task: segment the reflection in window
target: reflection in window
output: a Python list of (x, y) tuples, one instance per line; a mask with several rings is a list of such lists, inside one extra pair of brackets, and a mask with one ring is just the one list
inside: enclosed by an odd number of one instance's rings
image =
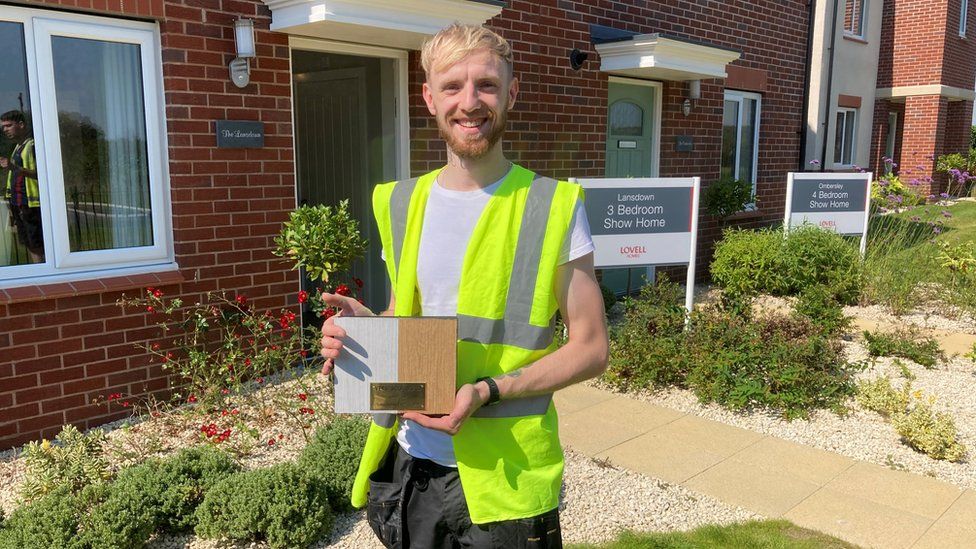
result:
[(0, 49), (4, 56), (4, 62), (0, 63), (0, 125), (0, 181), (4, 205), (0, 207), (0, 267), (44, 262), (43, 235), (40, 208), (40, 185), (37, 177), (36, 154), (29, 110), (30, 101), (29, 95), (23, 25), (15, 22), (0, 22)]
[(610, 122), (610, 134), (617, 136), (639, 136), (643, 134), (643, 109), (635, 103), (627, 101), (619, 101), (611, 105), (609, 114)]
[(720, 177), (724, 179), (728, 178), (752, 182), (755, 190), (757, 179), (757, 168), (756, 164), (760, 117), (760, 98), (759, 94), (733, 91), (726, 91), (723, 112), (723, 129), (721, 154)]
[(842, 108), (838, 110), (837, 115), (833, 162), (836, 166), (851, 167), (855, 161), (855, 152), (856, 120), (857, 110), (850, 108)]
[(71, 251), (101, 250), (153, 245), (153, 241), (140, 45), (56, 36), (52, 38), (52, 47), (67, 217), (68, 234)]
[(844, 19), (844, 33), (850, 35), (860, 37), (864, 36), (863, 28), (864, 12), (865, 5), (866, 0), (846, 0)]

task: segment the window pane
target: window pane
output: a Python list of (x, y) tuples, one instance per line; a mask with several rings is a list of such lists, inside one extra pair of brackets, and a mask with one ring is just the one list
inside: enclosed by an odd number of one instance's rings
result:
[(846, 118), (846, 130), (844, 142), (845, 144), (845, 148), (844, 165), (850, 165), (854, 163), (855, 137), (856, 115), (856, 111), (848, 111)]
[(620, 101), (613, 104), (610, 108), (610, 133), (613, 135), (630, 135), (639, 136), (643, 134), (643, 109), (639, 106), (631, 102), (625, 101)]
[(833, 158), (834, 163), (839, 164), (843, 164), (844, 137), (845, 133), (844, 126), (846, 118), (845, 117), (845, 112), (839, 111), (836, 116), (835, 145)]
[(864, 0), (846, 0), (844, 28), (846, 33), (858, 36), (862, 36), (862, 28), (864, 4)]
[(44, 262), (44, 257), (40, 207), (40, 184), (37, 178), (35, 147), (32, 130), (23, 27), (20, 23), (0, 22), (0, 49), (3, 53), (3, 60), (0, 64), (0, 114), (0, 124), (3, 128), (0, 145), (0, 188), (3, 188), (4, 206), (0, 208), (0, 267)]
[(758, 126), (757, 113), (758, 101), (754, 99), (744, 99), (743, 104), (741, 142), (739, 150), (740, 159), (739, 164), (739, 174), (737, 179), (745, 181), (754, 182), (754, 158), (756, 138), (756, 134)]
[(70, 250), (79, 251), (112, 249), (152, 245), (153, 241), (140, 49), (139, 45), (54, 36), (52, 46)]
[(736, 170), (736, 157), (738, 149), (738, 132), (739, 102), (726, 100), (724, 104), (723, 124), (721, 158), (720, 179), (734, 178)]

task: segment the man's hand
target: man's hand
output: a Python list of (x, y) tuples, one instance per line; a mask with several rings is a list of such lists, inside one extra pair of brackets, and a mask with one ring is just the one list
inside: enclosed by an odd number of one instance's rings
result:
[(348, 335), (342, 328), (334, 324), (334, 316), (375, 316), (373, 312), (355, 299), (351, 297), (328, 293), (323, 293), (322, 298), (328, 305), (339, 308), (339, 313), (325, 321), (322, 327), (322, 337), (321, 342), (322, 346), (321, 355), (326, 359), (322, 369), (322, 375), (330, 374), (334, 366), (334, 359), (338, 357), (342, 348), (341, 339)]
[(465, 420), (481, 407), (488, 400), (488, 389), (485, 383), (465, 384), (457, 391), (453, 410), (450, 414), (438, 416), (431, 416), (415, 412), (406, 412), (402, 414), (403, 419), (413, 421), (423, 427), (447, 433), (452, 436), (458, 433)]
[(4, 169), (8, 169), (9, 164), (9, 160), (8, 157), (0, 156), (0, 168)]

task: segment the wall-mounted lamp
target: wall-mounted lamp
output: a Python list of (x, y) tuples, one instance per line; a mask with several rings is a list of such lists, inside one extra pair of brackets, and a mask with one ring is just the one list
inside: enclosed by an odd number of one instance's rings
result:
[(249, 84), (250, 76), (250, 72), (249, 59), (256, 56), (253, 19), (235, 19), (234, 26), (236, 50), (237, 56), (230, 62), (229, 67), (231, 80), (238, 88), (243, 88)]
[(588, 59), (588, 53), (583, 52), (578, 49), (573, 49), (569, 55), (570, 65), (573, 70), (579, 70), (582, 66), (584, 62)]
[(688, 82), (687, 98), (693, 100), (697, 100), (701, 98), (701, 80), (692, 80)]

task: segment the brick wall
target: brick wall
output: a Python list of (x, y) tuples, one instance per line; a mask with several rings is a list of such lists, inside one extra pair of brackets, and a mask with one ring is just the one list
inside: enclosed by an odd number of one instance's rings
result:
[[(533, 170), (557, 177), (596, 177), (603, 176), (607, 114), (607, 74), (599, 72), (599, 57), (590, 41), (590, 23), (641, 33), (664, 33), (698, 40), (743, 51), (735, 66), (766, 71), (768, 83), (762, 101), (759, 160), (759, 212), (738, 220), (741, 225), (756, 226), (783, 218), (786, 172), (798, 168), (808, 20), (806, 1), (744, 0), (720, 1), (589, 1), (551, 0), (545, 2), (514, 0), (488, 25), (511, 42), (515, 51), (515, 74), (521, 79), (518, 103), (510, 116), (506, 140), (509, 157)], [(718, 178), (724, 86), (722, 79), (702, 82), (702, 95), (687, 118), (680, 112), (687, 84), (680, 82), (665, 82), (663, 94), (660, 176), (701, 176), (704, 184)], [(423, 79), (417, 54), (411, 57), (411, 140), (412, 170), (416, 175), (440, 166), (445, 160), (444, 146), (418, 92)], [(719, 221), (702, 217), (698, 272), (705, 275), (713, 241), (720, 235)], [(672, 146), (676, 135), (693, 135), (696, 149), (693, 153), (677, 153)], [(574, 47), (591, 54), (580, 71), (571, 70), (567, 56)]]
[[(290, 63), (286, 36), (268, 31), (270, 16), (260, 0), (31, 0), (30, 7), (52, 6), (110, 15), (135, 16), (159, 21), (161, 31), (176, 259), (182, 270), (177, 275), (126, 277), (8, 290), (0, 303), (0, 368), (0, 449), (41, 436), (52, 437), (66, 421), (86, 428), (126, 415), (124, 410), (111, 411), (91, 405), (92, 398), (112, 392), (135, 393), (164, 390), (168, 383), (158, 365), (150, 365), (146, 354), (133, 346), (157, 336), (145, 312), (122, 314), (115, 304), (123, 291), (131, 295), (146, 285), (161, 286), (167, 294), (194, 301), (207, 291), (223, 289), (246, 293), (257, 310), (294, 305), (298, 284), (297, 274), (270, 254), (273, 237), (295, 203), (290, 87)], [(251, 84), (242, 90), (229, 82), (227, 66), (234, 54), (233, 20), (241, 15), (255, 19), (258, 57), (252, 61)], [(215, 119), (258, 120), (264, 122), (266, 146), (261, 149), (216, 149)]]
[[(885, 0), (883, 11), (881, 53), (879, 63), (878, 88), (936, 84), (942, 81), (942, 71), (948, 30), (958, 35), (957, 28), (947, 29), (947, 16), (950, 0)], [(951, 0), (954, 5), (960, 0)]]

